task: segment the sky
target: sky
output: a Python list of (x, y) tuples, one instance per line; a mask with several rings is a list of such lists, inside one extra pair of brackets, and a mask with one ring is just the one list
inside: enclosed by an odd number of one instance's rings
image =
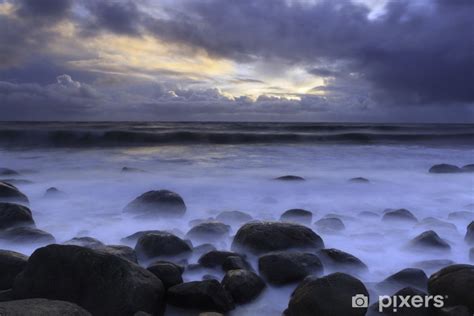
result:
[(435, 122), (474, 122), (474, 0), (169, 0), (109, 0), (0, 0), (0, 120), (40, 120), (273, 121)]

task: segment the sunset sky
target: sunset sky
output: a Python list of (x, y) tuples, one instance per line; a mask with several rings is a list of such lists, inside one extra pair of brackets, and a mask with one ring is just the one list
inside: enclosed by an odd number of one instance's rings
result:
[(97, 120), (314, 121), (474, 122), (474, 0), (399, 0), (395, 1), (361, 0), (354, 1), (294, 0), (177, 0), (100, 1), (87, 0), (0, 0), (0, 120)]

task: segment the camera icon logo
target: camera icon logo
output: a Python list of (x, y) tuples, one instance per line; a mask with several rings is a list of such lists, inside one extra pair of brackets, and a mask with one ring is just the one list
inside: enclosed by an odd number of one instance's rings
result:
[(367, 308), (369, 304), (369, 298), (366, 296), (362, 294), (357, 294), (352, 297), (352, 307), (355, 308)]

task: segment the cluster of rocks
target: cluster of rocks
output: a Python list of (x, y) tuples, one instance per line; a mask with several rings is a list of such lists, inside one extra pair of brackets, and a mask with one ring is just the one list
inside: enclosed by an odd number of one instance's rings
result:
[(442, 163), (444, 164), (440, 164), (434, 165), (429, 169), (429, 173), (455, 173), (470, 172), (474, 172), (474, 164), (469, 164), (462, 166), (464, 167), (459, 167), (455, 165)]

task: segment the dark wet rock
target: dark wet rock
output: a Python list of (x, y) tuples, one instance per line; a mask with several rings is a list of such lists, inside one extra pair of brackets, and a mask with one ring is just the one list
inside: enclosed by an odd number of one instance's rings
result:
[(15, 175), (13, 176), (20, 175), (20, 173), (12, 169), (6, 168), (0, 168), (0, 176), (10, 176)]
[(451, 247), (446, 241), (439, 237), (437, 233), (431, 230), (424, 232), (412, 239), (408, 245), (408, 248), (414, 250), (420, 250), (427, 249), (441, 251), (450, 251)]
[(389, 210), (385, 212), (382, 218), (382, 221), (391, 222), (402, 222), (417, 223), (418, 221), (416, 217), (409, 211), (405, 209), (399, 209), (395, 210)]
[(432, 229), (445, 230), (455, 232), (457, 232), (457, 228), (454, 224), (444, 221), (438, 219), (433, 217), (427, 217), (429, 218), (425, 218), (417, 225), (420, 227), (430, 228)]
[(302, 225), (292, 223), (272, 222), (264, 222), (258, 221), (244, 224), (238, 231), (233, 240), (232, 247), (233, 251), (248, 251), (254, 254), (260, 254), (268, 252), (291, 249), (310, 250), (316, 250), (325, 246), (320, 236), (309, 228)]
[(445, 259), (436, 259), (432, 260), (429, 260), (419, 261), (415, 263), (414, 264), (415, 267), (422, 269), (426, 271), (430, 271), (437, 270), (441, 269), (450, 265), (452, 265), (455, 263), (451, 260)]
[(338, 315), (351, 316), (364, 316), (368, 308), (352, 308), (352, 298), (356, 295), (361, 295), (368, 296), (368, 291), (361, 281), (347, 274), (341, 273), (334, 273), (321, 278), (309, 277), (299, 284), (291, 296), (288, 307), (284, 314), (287, 316), (334, 316)]
[(333, 233), (341, 231), (345, 229), (345, 226), (343, 222), (340, 218), (334, 217), (326, 217), (319, 220), (314, 223), (318, 232), (327, 233)]
[(141, 169), (137, 168), (129, 167), (123, 167), (121, 170), (121, 172), (126, 173), (144, 173), (145, 171)]
[(181, 196), (174, 192), (166, 190), (159, 190), (155, 191), (150, 191), (143, 194), (128, 204), (124, 209), (125, 212), (138, 215), (146, 216), (169, 217), (178, 217), (184, 215), (186, 211), (186, 206)]
[(135, 247), (135, 250), (139, 259), (143, 260), (161, 257), (186, 256), (192, 251), (192, 247), (186, 242), (180, 238), (172, 234), (167, 232), (162, 231), (160, 232), (148, 233), (144, 235), (139, 238)]
[(186, 236), (192, 240), (205, 241), (209, 242), (218, 240), (229, 235), (230, 226), (219, 222), (206, 222), (197, 225), (190, 229)]
[(283, 285), (298, 282), (310, 275), (320, 275), (323, 271), (323, 267), (319, 258), (315, 255), (310, 253), (296, 252), (277, 252), (265, 254), (258, 259), (258, 266), (260, 274), (270, 283), (278, 285)]
[(459, 306), (453, 306), (441, 308), (437, 313), (436, 315), (439, 316), (472, 316), (472, 312), (471, 314), (466, 306), (462, 306), (458, 305)]
[(221, 279), (217, 276), (212, 274), (206, 274), (202, 276), (202, 280), (215, 280), (219, 281)]
[(27, 299), (4, 302), (0, 302), (0, 312), (2, 315), (15, 316), (64, 316), (92, 316), (89, 312), (74, 303), (64, 301), (43, 299), (44, 298), (30, 298), (32, 299)]
[(466, 211), (455, 211), (457, 212), (453, 212), (449, 213), (448, 218), (450, 220), (466, 220), (473, 221), (474, 219), (474, 212)]
[(284, 175), (286, 176), (282, 176), (275, 178), (275, 180), (284, 181), (302, 181), (306, 180), (302, 177), (293, 175)]
[(428, 307), (423, 304), (420, 306), (415, 307), (410, 304), (408, 306), (400, 304), (401, 300), (400, 297), (406, 298), (407, 297), (411, 298), (414, 297), (426, 297), (426, 293), (417, 289), (410, 287), (406, 287), (393, 294), (391, 299), (393, 303), (397, 297), (397, 306), (395, 309), (393, 304), (389, 304), (390, 301), (386, 298), (384, 300), (385, 303), (391, 306), (387, 307), (381, 306), (382, 312), (380, 312), (379, 306), (378, 302), (372, 306), (366, 316), (384, 315), (391, 316), (401, 315), (404, 316), (431, 316), (432, 314), (430, 312), (433, 304), (431, 300)]
[(5, 229), (16, 227), (34, 227), (35, 223), (32, 216), (31, 210), (27, 207), (22, 205), (11, 203), (4, 203), (0, 202), (0, 230)]
[(222, 285), (225, 290), (232, 296), (234, 302), (238, 304), (242, 304), (247, 303), (253, 300), (258, 297), (265, 287), (265, 282), (258, 275), (253, 272), (247, 270), (240, 269), (236, 270), (231, 270), (226, 273), (222, 281)]
[(432, 295), (440, 295), (445, 296), (445, 306), (450, 306), (463, 305), (468, 307), (470, 314), (474, 313), (474, 265), (457, 264), (446, 267), (435, 273), (429, 278), (428, 285), (428, 292)]
[(94, 238), (85, 236), (83, 237), (75, 237), (63, 243), (65, 245), (73, 245), (85, 247), (95, 249), (93, 248), (98, 248), (106, 246), (102, 243), (102, 242)]
[(372, 218), (379, 218), (380, 216), (379, 214), (374, 212), (368, 211), (363, 211), (359, 213), (358, 214), (359, 217)]
[(173, 263), (164, 261), (159, 261), (154, 263), (147, 267), (147, 270), (151, 272), (161, 280), (166, 290), (167, 289), (173, 286), (178, 284), (183, 283), (182, 275), (183, 269), (179, 266)]
[(218, 215), (216, 216), (216, 220), (226, 224), (242, 224), (250, 221), (253, 219), (252, 216), (244, 212), (238, 211), (223, 211)]
[(197, 256), (202, 256), (202, 255), (214, 250), (217, 250), (215, 246), (211, 244), (207, 243), (193, 247), (193, 254)]
[(466, 235), (464, 240), (470, 245), (474, 245), (474, 221), (472, 221), (467, 227)]
[(144, 311), (138, 311), (140, 312), (136, 312), (133, 316), (154, 316), (148, 313), (142, 312)]
[(54, 236), (49, 233), (39, 229), (30, 227), (16, 227), (0, 232), (0, 239), (13, 243), (24, 244), (42, 245), (46, 245), (51, 244), (56, 242)]
[(213, 250), (201, 256), (198, 261), (200, 265), (204, 267), (211, 268), (222, 267), (223, 264), (225, 260), (229, 257), (243, 257), (239, 254), (234, 252), (228, 251), (223, 251)]
[(412, 268), (406, 268), (388, 277), (376, 286), (381, 289), (386, 293), (390, 291), (391, 292), (399, 290), (406, 287), (413, 287), (422, 290), (426, 291), (427, 288), (428, 278), (424, 271), (420, 269)]
[(55, 187), (51, 187), (47, 189), (44, 195), (45, 198), (62, 198), (66, 197), (66, 193), (60, 190)]
[(14, 280), (17, 275), (25, 268), (27, 263), (28, 257), (24, 255), (17, 252), (6, 250), (0, 250), (0, 290), (6, 290), (11, 288)]
[(225, 271), (241, 269), (248, 270), (252, 270), (252, 269), (249, 263), (241, 256), (227, 256), (222, 263), (222, 269)]
[(136, 244), (136, 243), (141, 236), (151, 233), (160, 233), (163, 231), (157, 230), (146, 230), (144, 231), (139, 231), (121, 239), (121, 242), (128, 244)]
[(310, 224), (312, 221), (313, 215), (310, 211), (302, 209), (289, 209), (282, 214), (280, 218), (280, 221), (293, 222), (303, 224)]
[(215, 312), (202, 312), (204, 313), (199, 313), (199, 315), (197, 316), (224, 316), (223, 314)]
[(215, 311), (225, 313), (235, 308), (232, 298), (217, 280), (205, 280), (203, 281), (196, 281), (179, 284), (168, 289), (167, 296), (167, 302), (172, 305), (179, 307), (204, 311)]
[(438, 173), (436, 174), (443, 173), (457, 173), (461, 172), (461, 170), (458, 166), (447, 164), (436, 164), (438, 165), (434, 165), (429, 169), (429, 173)]
[(337, 249), (332, 248), (320, 249), (316, 254), (320, 259), (326, 269), (333, 272), (339, 272), (360, 273), (368, 271), (367, 265), (363, 263), (360, 259), (351, 254)]
[(13, 185), (9, 183), (1, 181), (0, 182), (0, 201), (5, 202), (16, 202), (28, 204), (30, 202), (29, 201), (25, 194), (24, 194), (17, 188)]
[(163, 309), (164, 288), (160, 280), (147, 270), (127, 260), (108, 254), (83, 247), (71, 245), (50, 245), (39, 249), (32, 254), (24, 271), (18, 275), (14, 282), (13, 291), (15, 297), (20, 299), (25, 298), (38, 297), (70, 301), (75, 303), (84, 308), (94, 315), (132, 315), (139, 310), (153, 314), (159, 314)]
[(466, 164), (468, 165), (464, 165), (461, 169), (462, 172), (474, 172), (474, 164)]
[(136, 253), (134, 249), (130, 247), (121, 245), (107, 245), (107, 246), (99, 248), (98, 249), (98, 250), (103, 251), (110, 254), (115, 255), (122, 258), (130, 261), (134, 263), (138, 263), (137, 257)]
[(363, 177), (357, 177), (349, 179), (350, 182), (355, 183), (369, 183), (371, 182), (367, 179)]

